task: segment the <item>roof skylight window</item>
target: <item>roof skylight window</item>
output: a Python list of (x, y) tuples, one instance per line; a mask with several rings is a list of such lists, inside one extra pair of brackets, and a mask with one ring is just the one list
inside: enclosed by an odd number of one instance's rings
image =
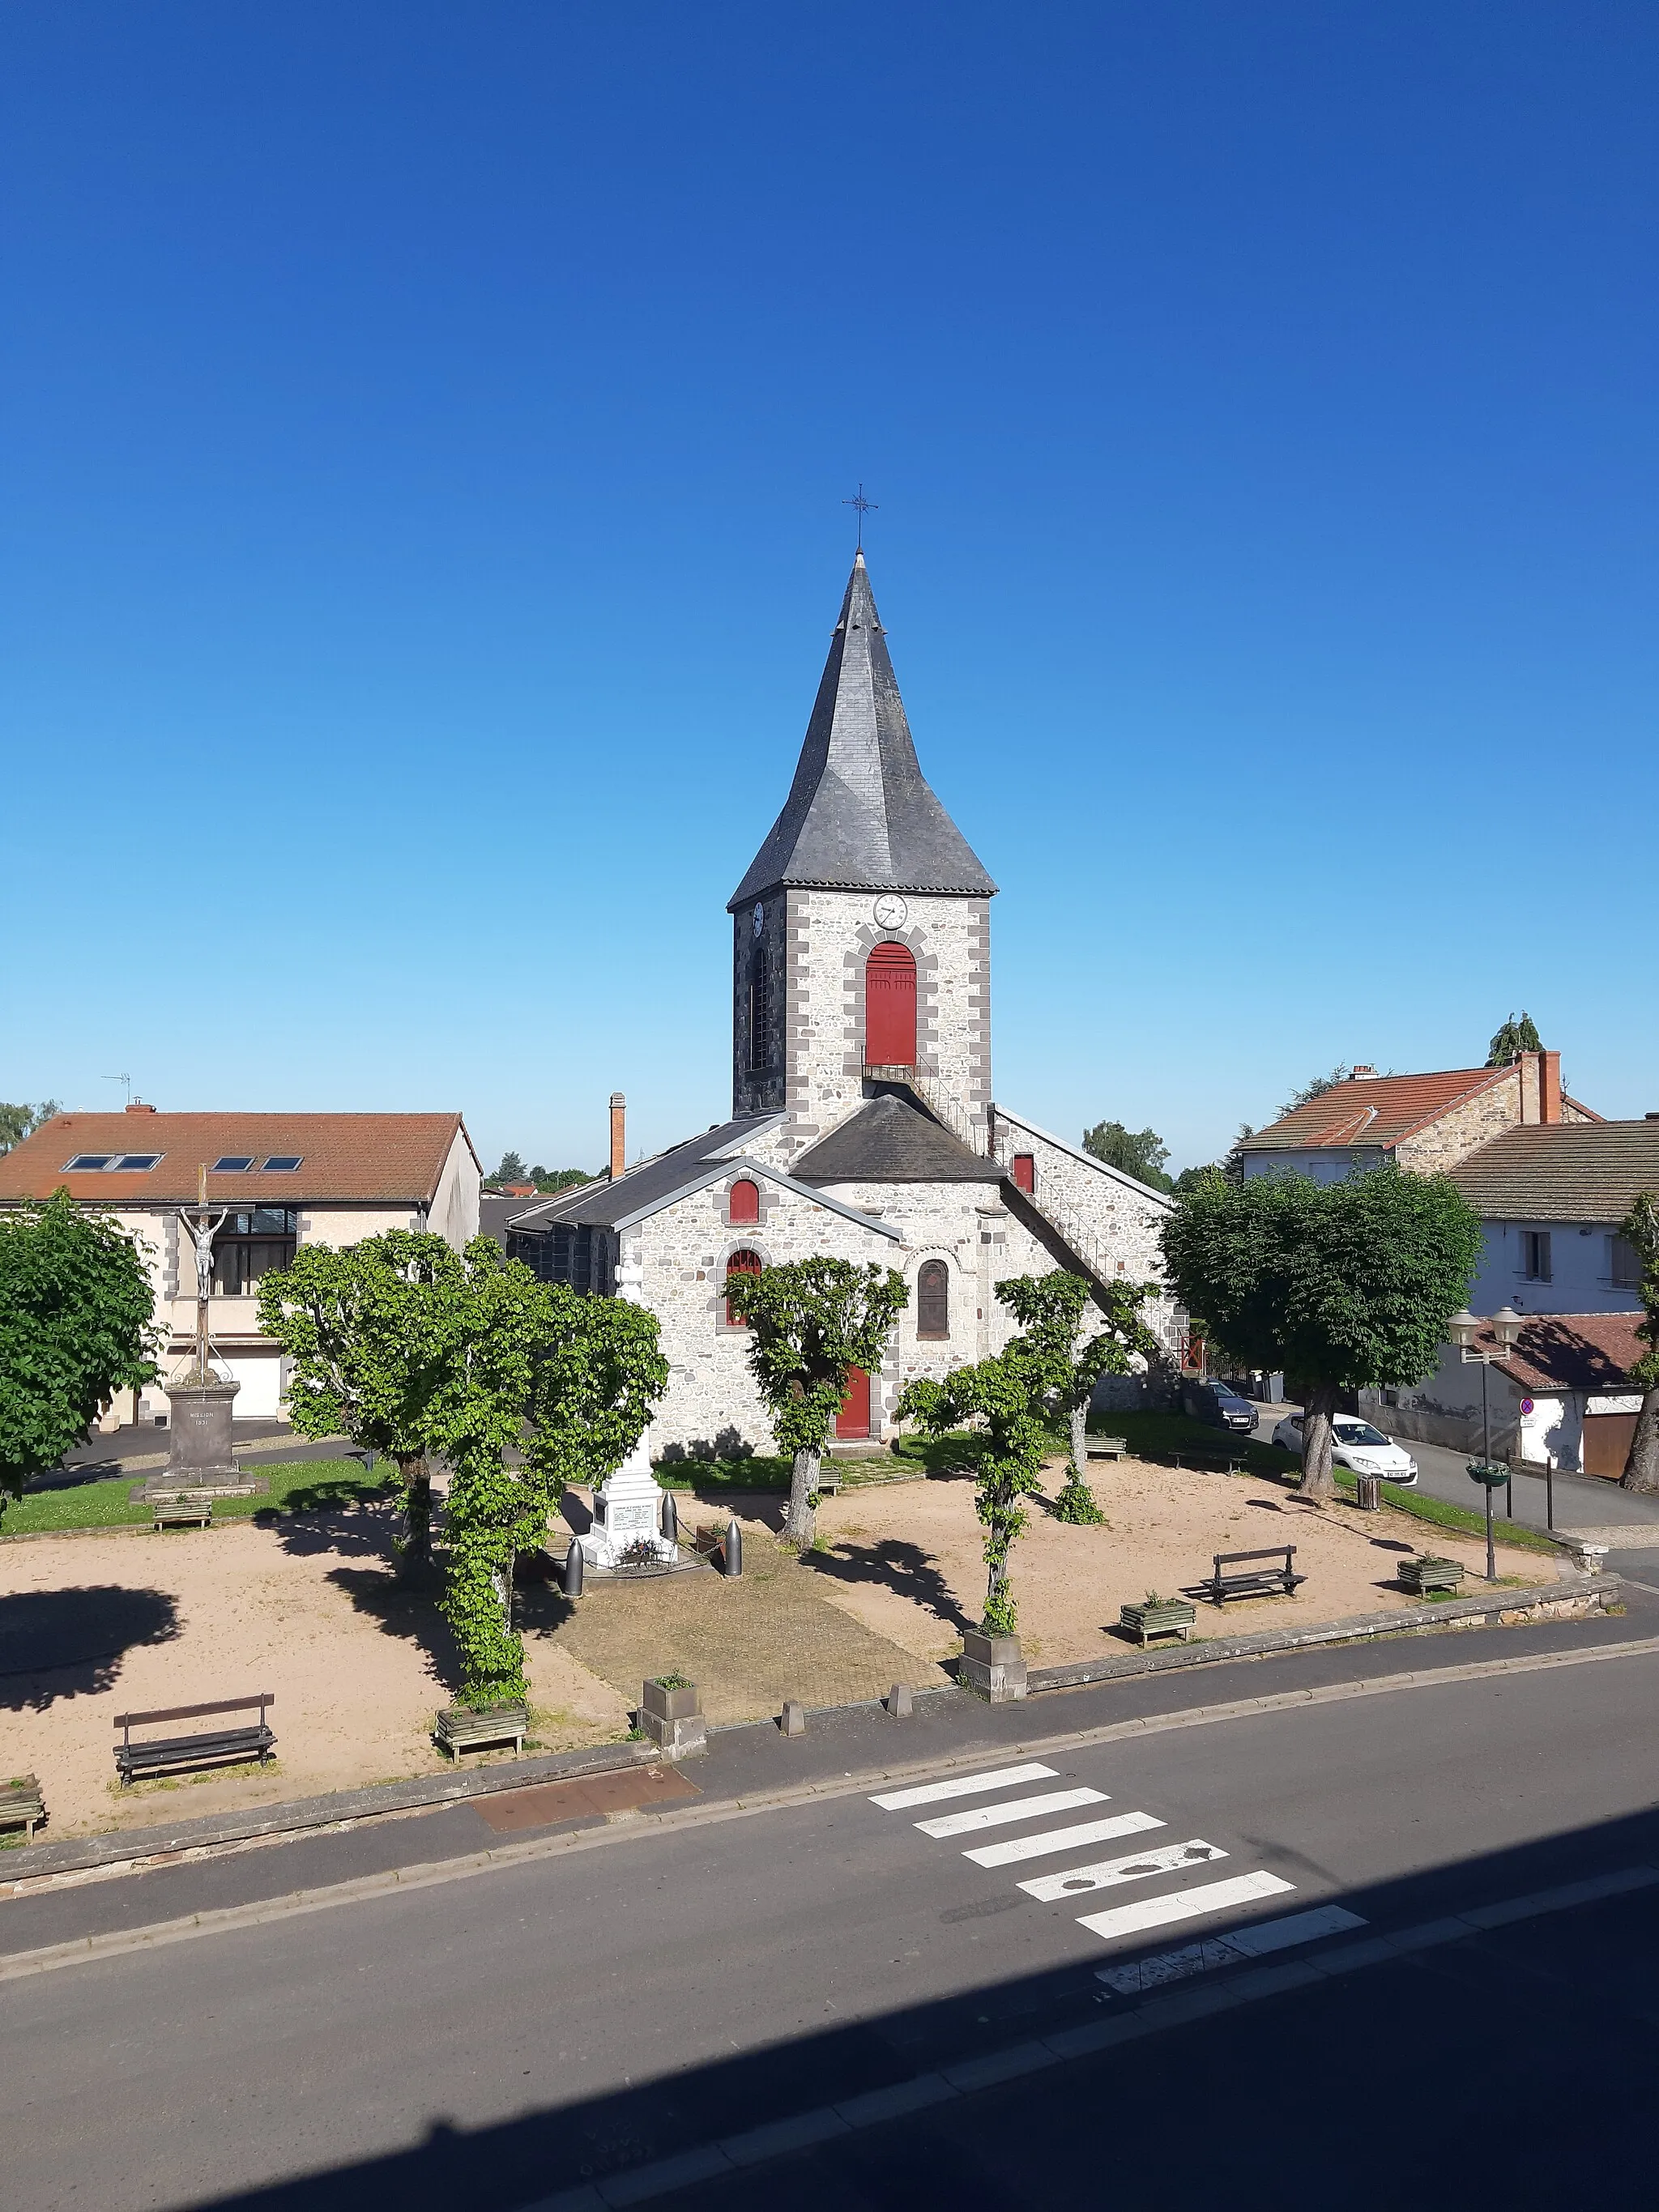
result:
[(111, 1163), (112, 1171), (148, 1171), (154, 1169), (163, 1155), (154, 1153), (133, 1153), (119, 1156)]
[(252, 1155), (223, 1155), (215, 1161), (212, 1171), (216, 1173), (245, 1172), (252, 1166)]
[(112, 1156), (97, 1154), (84, 1153), (74, 1156), (65, 1166), (64, 1172), (105, 1170), (112, 1164)]
[(133, 1172), (146, 1172), (153, 1169), (164, 1155), (157, 1153), (130, 1153), (119, 1155), (82, 1153), (74, 1156), (66, 1164), (64, 1172), (124, 1171)]
[(297, 1170), (301, 1164), (303, 1156), (293, 1155), (274, 1155), (267, 1158), (264, 1164), (264, 1171), (286, 1173)]

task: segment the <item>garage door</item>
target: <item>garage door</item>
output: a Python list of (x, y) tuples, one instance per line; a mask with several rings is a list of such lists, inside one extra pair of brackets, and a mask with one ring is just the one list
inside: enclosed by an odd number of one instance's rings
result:
[(1623, 1474), (1638, 1415), (1632, 1413), (1585, 1414), (1583, 1424), (1583, 1469), (1586, 1474), (1617, 1480)]

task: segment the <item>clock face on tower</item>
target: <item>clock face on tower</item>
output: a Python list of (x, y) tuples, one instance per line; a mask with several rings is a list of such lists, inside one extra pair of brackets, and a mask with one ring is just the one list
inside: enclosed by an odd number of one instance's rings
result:
[(889, 893), (877, 898), (873, 907), (873, 917), (878, 925), (884, 929), (896, 929), (902, 927), (908, 917), (908, 907), (904, 899), (896, 894)]

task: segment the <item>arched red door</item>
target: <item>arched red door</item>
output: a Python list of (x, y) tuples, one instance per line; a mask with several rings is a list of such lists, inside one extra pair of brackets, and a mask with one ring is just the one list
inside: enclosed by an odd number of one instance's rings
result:
[(844, 1438), (868, 1438), (871, 1430), (871, 1397), (870, 1377), (866, 1370), (854, 1367), (848, 1370), (847, 1395), (837, 1413), (836, 1430), (836, 1437)]
[(916, 963), (911, 952), (902, 945), (885, 941), (873, 947), (866, 967), (866, 1064), (914, 1067), (916, 1059)]

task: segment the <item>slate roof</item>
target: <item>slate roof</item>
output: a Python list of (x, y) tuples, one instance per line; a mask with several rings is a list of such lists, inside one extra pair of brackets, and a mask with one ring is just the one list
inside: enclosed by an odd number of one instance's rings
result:
[(1325, 1146), (1395, 1146), (1455, 1104), (1514, 1076), (1512, 1068), (1451, 1070), (1418, 1075), (1349, 1079), (1244, 1139), (1243, 1149), (1247, 1152), (1308, 1149)]
[[(197, 1199), (199, 1167), (227, 1155), (300, 1155), (302, 1165), (294, 1172), (209, 1172), (209, 1199), (217, 1204), (300, 1206), (332, 1200), (411, 1205), (431, 1202), (457, 1132), (471, 1146), (459, 1113), (175, 1113), (118, 1110), (57, 1115), (0, 1159), (0, 1201), (47, 1197), (62, 1186), (79, 1202), (173, 1205)], [(96, 1154), (161, 1154), (151, 1170), (64, 1172), (70, 1158)]]
[[(1525, 1390), (1629, 1391), (1629, 1370), (1649, 1349), (1635, 1334), (1643, 1315), (1636, 1312), (1583, 1315), (1546, 1315), (1528, 1317), (1517, 1347), (1499, 1363), (1503, 1371)], [(1476, 1340), (1480, 1348), (1496, 1349), (1496, 1340), (1491, 1329), (1483, 1329)]]
[(704, 1169), (722, 1164), (741, 1152), (746, 1140), (781, 1118), (775, 1113), (734, 1118), (636, 1165), (614, 1182), (604, 1177), (540, 1200), (521, 1204), (512, 1216), (512, 1227), (530, 1231), (562, 1222), (610, 1227), (650, 1211), (696, 1184)]
[(731, 911), (783, 885), (993, 895), (997, 888), (922, 776), (861, 553), (856, 556), (791, 789), (782, 811), (729, 903)]
[(1659, 1119), (1537, 1125), (1513, 1128), (1469, 1155), (1450, 1171), (1452, 1179), (1479, 1212), (1486, 1218), (1620, 1223), (1642, 1191), (1659, 1192)]
[(971, 1151), (934, 1120), (903, 1098), (889, 1093), (864, 1103), (792, 1164), (795, 1178), (812, 1185), (848, 1182), (1000, 1182), (1005, 1172), (999, 1164)]

